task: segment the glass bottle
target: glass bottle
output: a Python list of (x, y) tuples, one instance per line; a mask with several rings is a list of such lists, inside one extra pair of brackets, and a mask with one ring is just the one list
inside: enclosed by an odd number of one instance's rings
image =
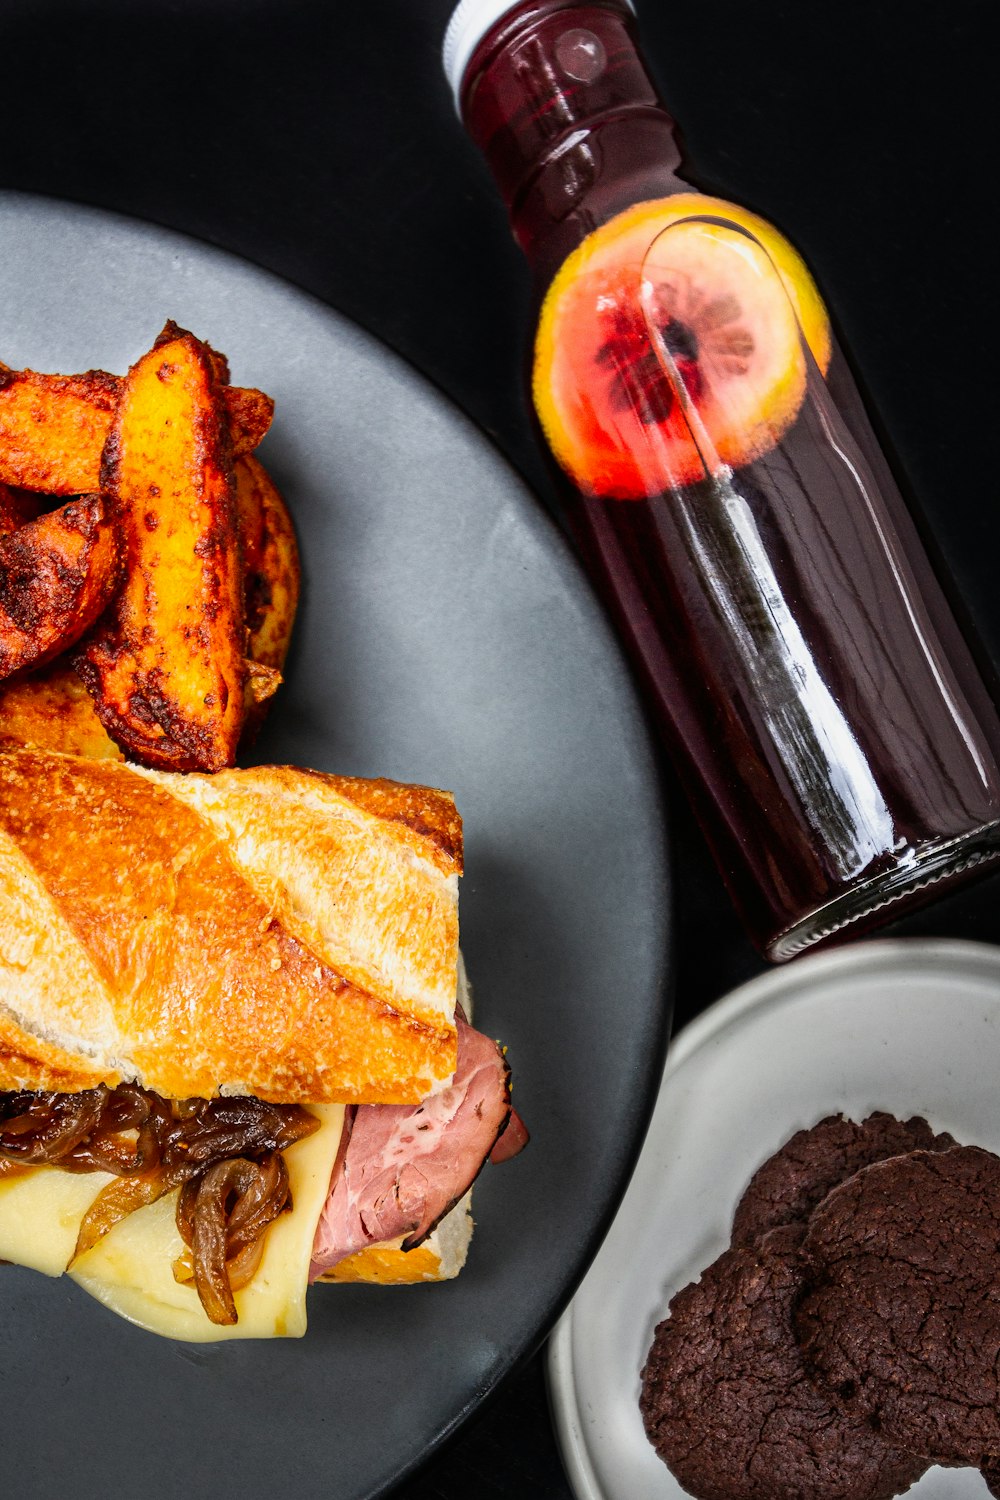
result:
[(1000, 855), (1000, 722), (873, 433), (809, 272), (773, 226), (737, 205), (703, 195), (683, 180), (675, 127), (642, 65), (631, 7), (621, 0), (462, 1), (445, 36), (445, 65), (466, 129), (487, 158), (534, 277), (537, 301), (531, 393), (541, 435), (554, 458), (580, 550), (648, 687), (674, 758), (734, 900), (761, 952), (779, 961), (822, 939), (866, 927)]

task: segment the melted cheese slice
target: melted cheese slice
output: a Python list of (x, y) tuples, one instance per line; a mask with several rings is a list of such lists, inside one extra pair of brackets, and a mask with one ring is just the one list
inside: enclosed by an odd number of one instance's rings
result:
[(53, 1277), (64, 1272), (74, 1252), (82, 1220), (98, 1193), (115, 1178), (105, 1173), (72, 1174), (50, 1167), (36, 1167), (20, 1176), (0, 1180), (0, 1259), (37, 1270)]
[[(221, 1327), (208, 1321), (194, 1288), (174, 1281), (172, 1264), (185, 1248), (175, 1224), (177, 1191), (129, 1215), (74, 1264), (69, 1274), (91, 1295), (128, 1320), (152, 1332), (187, 1342), (210, 1342), (235, 1339), (303, 1336), (306, 1329), (306, 1292), (314, 1233), (327, 1193), (343, 1127), (343, 1105), (309, 1106), (322, 1122), (319, 1130), (285, 1151), (294, 1208), (269, 1228), (260, 1265), (250, 1284), (234, 1294), (239, 1323)], [(103, 1185), (112, 1180), (107, 1174), (74, 1175), (52, 1168), (42, 1168), (0, 1184), (0, 1258), (56, 1275), (67, 1269), (84, 1215)]]

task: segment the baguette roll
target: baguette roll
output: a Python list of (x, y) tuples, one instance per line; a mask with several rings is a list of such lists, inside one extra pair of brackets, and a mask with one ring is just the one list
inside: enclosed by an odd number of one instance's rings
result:
[[(512, 1119), (508, 1070), (500, 1047), (470, 1027), (471, 999), (458, 946), (457, 887), (462, 858), (462, 829), (451, 795), (431, 789), (274, 767), (185, 776), (21, 746), (0, 755), (0, 1084), (13, 1122), (0, 1164), (0, 1259), (72, 1278), (110, 1309), (151, 1331), (188, 1341), (301, 1335), (309, 1280), (393, 1285), (450, 1280), (464, 1265), (472, 1229), (469, 1186)], [(187, 1150), (200, 1151), (203, 1129), (250, 1131), (227, 1148), (230, 1156), (269, 1150), (251, 1131), (265, 1105), (245, 1099), (219, 1103), (209, 1121), (206, 1100), (228, 1093), (307, 1108), (319, 1125), (281, 1148), (288, 1197), (264, 1232), (253, 1271), (234, 1280), (226, 1317), (203, 1300), (187, 1190), (194, 1177), (170, 1178), (169, 1136), (122, 1212), (121, 1177), (83, 1169), (59, 1153), (18, 1160), (26, 1107), (17, 1091), (41, 1091), (31, 1133), (85, 1128), (81, 1151), (99, 1166), (108, 1159), (95, 1114), (84, 1127), (36, 1123), (107, 1106), (92, 1096), (60, 1117), (50, 1097), (133, 1081), (164, 1098), (133, 1115), (135, 1091), (120, 1090), (122, 1130), (170, 1100), (167, 1130), (195, 1121)]]
[[(0, 1261), (7, 1260), (54, 1277), (65, 1272), (103, 1306), (150, 1332), (187, 1342), (300, 1336), (306, 1332), (308, 1283), (317, 1225), (340, 1157), (346, 1118), (343, 1105), (311, 1105), (311, 1112), (319, 1118), (319, 1131), (289, 1147), (284, 1154), (292, 1191), (292, 1211), (281, 1216), (267, 1233), (261, 1264), (250, 1282), (235, 1293), (238, 1322), (223, 1327), (209, 1320), (193, 1286), (177, 1280), (173, 1270), (186, 1251), (176, 1223), (178, 1189), (131, 1213), (82, 1254), (75, 1254), (81, 1224), (98, 1195), (116, 1180), (106, 1172), (76, 1174), (54, 1166), (30, 1167), (7, 1179), (0, 1174)], [(373, 1244), (342, 1259), (319, 1279), (325, 1282), (405, 1286), (455, 1278), (465, 1263), (473, 1228), (470, 1189), (416, 1248), (404, 1250), (405, 1236)], [(459, 1001), (465, 1013), (471, 1013), (471, 994), (459, 954), (457, 980)]]
[(446, 1085), (456, 1066), (457, 881), (462, 869), (462, 824), (448, 792), (272, 766), (188, 776), (22, 748), (0, 756), (0, 1088), (72, 1092), (131, 1079), (168, 1099), (247, 1093), (278, 1103), (416, 1103)]

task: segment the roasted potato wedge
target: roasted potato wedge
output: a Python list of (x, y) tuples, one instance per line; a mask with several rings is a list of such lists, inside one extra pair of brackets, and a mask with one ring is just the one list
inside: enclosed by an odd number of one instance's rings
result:
[(293, 523), (283, 498), (261, 462), (248, 454), (235, 463), (237, 505), (244, 551), (246, 613), (251, 660), (280, 672), (287, 657), (299, 597), (301, 573), (298, 548)]
[[(0, 364), (0, 482), (64, 497), (99, 489), (101, 456), (122, 388), (122, 379), (99, 370), (70, 376), (11, 370)], [(274, 402), (261, 391), (219, 384), (220, 398), (226, 413), (233, 453), (249, 452), (259, 444), (271, 423)]]
[(235, 463), (238, 518), (243, 541), (249, 665), (247, 719), (243, 740), (251, 742), (266, 716), (267, 703), (282, 681), (281, 675), (289, 649), (300, 589), (300, 560), (293, 523), (282, 496), (260, 461), (247, 454)]
[(233, 455), (250, 454), (259, 445), (270, 427), (274, 411), (274, 400), (258, 389), (223, 385), (221, 389), (223, 406), (226, 411)]
[(93, 700), (73, 668), (63, 660), (57, 660), (38, 672), (0, 685), (0, 748), (12, 745), (31, 745), (44, 749), (96, 759), (123, 759), (122, 751), (110, 738), (100, 721)]
[[(235, 499), (237, 523), (240, 539), (245, 578), (249, 579), (259, 570), (263, 554), (264, 540), (264, 512), (263, 487), (259, 480), (259, 475), (265, 472), (259, 461), (250, 462), (246, 457), (240, 457), (234, 464)], [(251, 612), (249, 596), (247, 602), (247, 619), (249, 624)]]
[(246, 634), (242, 568), (228, 433), (211, 350), (192, 335), (171, 328), (128, 373), (107, 441), (102, 466), (103, 487), (120, 519), (125, 540), (125, 580), (112, 605), (76, 654), (75, 665), (94, 698), (100, 720), (116, 743), (148, 765), (166, 769), (215, 771), (233, 763), (246, 712)]
[(117, 396), (118, 380), (100, 370), (79, 375), (41, 375), (31, 371), (16, 371), (0, 368), (0, 480), (34, 490), (64, 496), (98, 490), (100, 457)]
[[(283, 499), (259, 461), (244, 458), (236, 462), (239, 528), (243, 545), (249, 645), (247, 718), (242, 741), (250, 742), (264, 720), (271, 695), (279, 684), (290, 641), (299, 589), (299, 559), (293, 526)], [(122, 758), (122, 752), (102, 725), (94, 702), (73, 668), (61, 660), (0, 685), (0, 744), (25, 744), (90, 758)], [(26, 496), (26, 500), (46, 503), (46, 497)], [(0, 528), (3, 515), (3, 491), (0, 487)]]
[(0, 679), (48, 660), (75, 644), (96, 621), (113, 595), (121, 575), (120, 533), (101, 495), (89, 495), (70, 502), (0, 537)]

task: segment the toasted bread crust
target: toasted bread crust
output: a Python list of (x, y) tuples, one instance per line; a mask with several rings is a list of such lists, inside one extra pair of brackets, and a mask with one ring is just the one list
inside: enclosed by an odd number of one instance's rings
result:
[(172, 1098), (243, 1091), (280, 1102), (416, 1102), (451, 1075), (456, 1057), (457, 882), (462, 834), (450, 795), (429, 789), (365, 782), (279, 767), (185, 777), (40, 751), (0, 753), (0, 1088), (74, 1089), (131, 1077)]

